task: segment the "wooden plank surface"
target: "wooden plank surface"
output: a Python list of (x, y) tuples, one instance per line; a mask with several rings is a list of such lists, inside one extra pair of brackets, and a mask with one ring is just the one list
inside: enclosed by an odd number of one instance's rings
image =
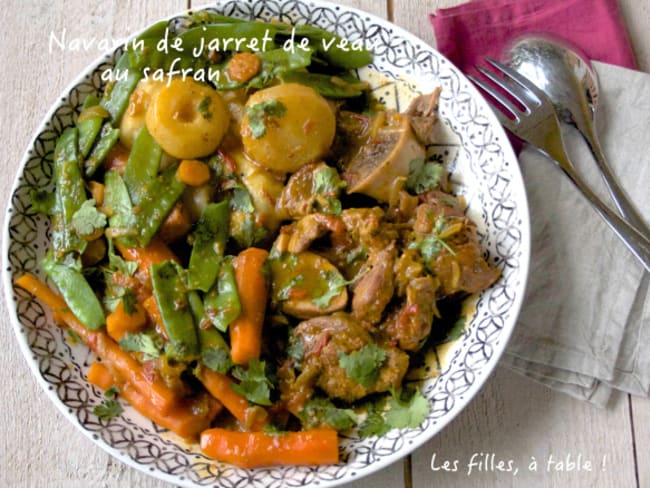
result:
[[(411, 458), (412, 487), (590, 486), (607, 487), (650, 486), (650, 400), (631, 399), (619, 394), (607, 410), (599, 410), (530, 382), (508, 371), (499, 369), (471, 405), (438, 436), (417, 451)], [(171, 0), (142, 2), (117, 0), (52, 2), (8, 0), (0, 11), (0, 19), (5, 27), (0, 33), (0, 47), (4, 68), (0, 77), (0, 125), (5, 131), (5, 157), (0, 158), (1, 190), (5, 202), (19, 160), (43, 114), (73, 77), (100, 54), (96, 51), (46, 52), (51, 31), (59, 34), (64, 26), (69, 37), (121, 37), (159, 18), (181, 10), (187, 6), (186, 0)], [(0, 302), (0, 342), (3, 346), (2, 380), (4, 391), (0, 403), (1, 447), (0, 460), (0, 487), (152, 487), (164, 484), (114, 460), (98, 448), (55, 410), (32, 376), (14, 338), (7, 316), (6, 303)], [(426, 14), (436, 8), (461, 3), (457, 0), (348, 0), (339, 3), (358, 7), (384, 17), (390, 13), (394, 21), (432, 44), (434, 39)], [(650, 7), (647, 0), (620, 0), (641, 69), (650, 71)], [(404, 483), (402, 463), (397, 463), (387, 469), (351, 485), (355, 488), (409, 486), (411, 479)], [(516, 476), (491, 470), (467, 474), (468, 464), (476, 452), (475, 461), (483, 459), (480, 453), (516, 463), (520, 470)], [(549, 455), (564, 462), (569, 454), (574, 464), (581, 455), (583, 470), (548, 471)], [(457, 472), (431, 469), (433, 455), (436, 469), (446, 461), (458, 461)], [(538, 460), (538, 472), (529, 471), (530, 455)], [(592, 472), (584, 469), (585, 461), (592, 462)]]

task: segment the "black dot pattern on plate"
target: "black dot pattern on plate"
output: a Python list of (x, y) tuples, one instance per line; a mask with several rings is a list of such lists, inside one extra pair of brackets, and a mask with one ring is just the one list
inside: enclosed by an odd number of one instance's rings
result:
[[(195, 445), (187, 444), (126, 406), (122, 414), (110, 420), (98, 420), (92, 410), (104, 400), (102, 392), (88, 384), (85, 378), (88, 366), (95, 359), (84, 345), (67, 342), (65, 333), (54, 325), (51, 314), (21, 289), (8, 290), (9, 305), (19, 318), (14, 325), (29, 352), (26, 358), (54, 401), (78, 427), (113, 454), (154, 475), (179, 485), (233, 487), (298, 487), (307, 485), (332, 486), (365, 475), (380, 462), (389, 462), (414, 450), (448, 423), (480, 387), (479, 376), (485, 377), (496, 363), (512, 327), (520, 284), (524, 282), (525, 216), (519, 203), (525, 201), (516, 164), (510, 164), (510, 151), (490, 111), (464, 77), (438, 53), (385, 21), (323, 2), (298, 0), (232, 0), (222, 2), (212, 11), (245, 19), (275, 19), (298, 24), (311, 23), (350, 39), (367, 41), (374, 46), (373, 68), (392, 80), (403, 74), (410, 92), (384, 88), (379, 93), (387, 104), (403, 109), (414, 94), (441, 85), (440, 116), (456, 142), (427, 148), (429, 159), (445, 162), (452, 171), (451, 180), (457, 193), (462, 194), (469, 205), (468, 213), (478, 224), (479, 235), (488, 256), (504, 273), (499, 282), (476, 299), (476, 313), (459, 343), (450, 350), (441, 375), (420, 385), (431, 404), (430, 415), (419, 428), (394, 430), (380, 438), (360, 439), (356, 433), (347, 434), (340, 443), (340, 464), (316, 468), (301, 466), (251, 470), (244, 470), (207, 459)], [(29, 191), (36, 188), (52, 191), (52, 158), (56, 139), (66, 127), (74, 124), (84, 98), (102, 91), (101, 73), (114, 65), (121, 52), (117, 51), (92, 67), (76, 86), (63, 95), (26, 153), (5, 220), (8, 232), (6, 263), (11, 280), (27, 271), (41, 275), (37, 265), (49, 245), (50, 225), (30, 208)], [(183, 22), (183, 16), (169, 20), (172, 27)]]

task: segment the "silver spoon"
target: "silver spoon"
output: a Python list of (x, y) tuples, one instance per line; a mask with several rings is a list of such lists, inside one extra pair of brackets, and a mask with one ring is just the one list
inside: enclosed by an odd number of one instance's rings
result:
[(595, 129), (595, 121), (599, 92), (596, 75), (587, 57), (576, 47), (561, 39), (546, 35), (539, 34), (517, 38), (504, 52), (504, 61), (527, 78), (546, 93), (552, 100), (561, 121), (576, 127), (589, 146), (601, 171), (607, 187), (621, 215), (643, 235), (650, 240), (650, 229), (618, 183), (601, 148)]

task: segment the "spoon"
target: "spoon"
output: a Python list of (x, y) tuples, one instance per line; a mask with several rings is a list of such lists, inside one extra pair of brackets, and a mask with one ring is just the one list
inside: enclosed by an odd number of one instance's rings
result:
[(650, 240), (650, 229), (618, 183), (604, 154), (595, 130), (595, 123), (599, 92), (596, 75), (587, 57), (577, 48), (564, 40), (544, 34), (536, 34), (518, 38), (504, 52), (505, 62), (531, 81), (548, 95), (553, 102), (560, 120), (577, 128), (589, 146), (600, 169), (608, 189), (621, 215), (643, 235)]

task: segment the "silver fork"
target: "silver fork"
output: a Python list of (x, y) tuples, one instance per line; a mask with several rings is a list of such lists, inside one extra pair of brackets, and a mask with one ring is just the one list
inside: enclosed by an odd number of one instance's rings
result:
[(502, 77), (482, 67), (476, 67), (484, 76), (515, 99), (525, 110), (520, 109), (492, 86), (473, 76), (469, 77), (473, 82), (502, 105), (514, 118), (507, 117), (501, 109), (490, 103), (501, 124), (518, 137), (555, 161), (572, 182), (584, 195), (595, 210), (605, 221), (646, 269), (650, 272), (650, 241), (631, 225), (616, 214), (598, 197), (577, 172), (565, 149), (559, 121), (552, 102), (547, 95), (519, 73), (494, 59), (486, 58), (487, 62), (502, 74)]

